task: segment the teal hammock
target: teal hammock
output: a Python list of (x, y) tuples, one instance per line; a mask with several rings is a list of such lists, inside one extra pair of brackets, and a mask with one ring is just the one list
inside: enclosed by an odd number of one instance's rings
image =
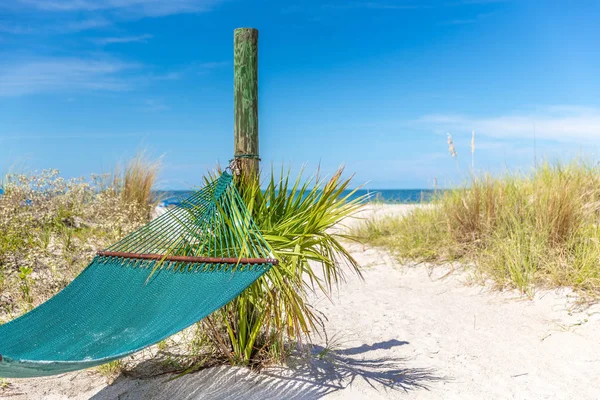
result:
[(19, 378), (52, 375), (100, 365), (129, 355), (169, 337), (207, 316), (232, 300), (277, 262), (255, 224), (234, 185), (231, 174), (223, 173), (219, 178), (175, 207), (105, 250), (99, 252), (88, 267), (57, 295), (21, 317), (0, 326), (0, 377)]

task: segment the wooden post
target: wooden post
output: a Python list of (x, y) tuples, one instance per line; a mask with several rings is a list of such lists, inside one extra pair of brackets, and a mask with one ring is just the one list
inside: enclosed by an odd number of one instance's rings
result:
[(257, 177), (259, 168), (258, 113), (258, 30), (251, 28), (239, 28), (234, 30), (234, 157), (236, 161), (235, 166), (236, 172), (241, 173), (242, 178)]

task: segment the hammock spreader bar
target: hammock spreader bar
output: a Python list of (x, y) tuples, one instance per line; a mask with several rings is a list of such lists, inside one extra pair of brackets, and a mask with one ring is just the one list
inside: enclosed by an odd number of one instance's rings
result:
[(177, 256), (170, 255), (154, 254), (130, 253), (126, 252), (104, 251), (98, 251), (97, 255), (105, 257), (130, 258), (132, 259), (159, 260), (180, 262), (216, 264), (270, 264), (274, 266), (278, 265), (278, 260), (273, 258), (232, 258), (210, 257)]

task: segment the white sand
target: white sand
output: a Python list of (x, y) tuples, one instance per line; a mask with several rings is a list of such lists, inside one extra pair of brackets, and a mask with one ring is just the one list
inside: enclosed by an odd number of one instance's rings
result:
[[(322, 296), (315, 297), (313, 303), (327, 317), (326, 329), (329, 340), (317, 338), (312, 360), (292, 359), (290, 369), (274, 368), (260, 375), (238, 368), (214, 368), (169, 381), (169, 376), (142, 379), (122, 376), (108, 387), (103, 378), (94, 372), (86, 371), (48, 378), (11, 380), (11, 387), (0, 393), (0, 398), (21, 399), (62, 399), (66, 398), (123, 399), (311, 399), (315, 398), (374, 399), (599, 399), (600, 392), (600, 306), (594, 306), (581, 310), (574, 307), (574, 298), (568, 290), (538, 292), (533, 300), (525, 299), (514, 292), (498, 292), (482, 286), (469, 286), (469, 273), (459, 269), (450, 274), (451, 266), (437, 267), (429, 271), (426, 266), (399, 265), (384, 251), (353, 244), (349, 248), (364, 268), (364, 282), (354, 276), (341, 285), (332, 302)], [(406, 206), (379, 206), (364, 213), (401, 213), (411, 209)]]

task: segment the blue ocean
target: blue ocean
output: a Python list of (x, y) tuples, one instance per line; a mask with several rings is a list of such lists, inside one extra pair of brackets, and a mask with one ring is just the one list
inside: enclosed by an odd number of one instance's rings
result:
[[(406, 204), (426, 202), (430, 201), (436, 193), (433, 189), (389, 189), (373, 190), (361, 189), (352, 194), (348, 199), (354, 199), (363, 196), (368, 196), (366, 201), (393, 204), (403, 203)], [(163, 206), (177, 205), (181, 199), (185, 198), (193, 193), (193, 191), (179, 190), (174, 191), (157, 191), (156, 195), (162, 199), (160, 204)], [(439, 195), (439, 189), (437, 192)], [(351, 191), (347, 191), (349, 194)]]
[[(431, 200), (436, 193), (433, 189), (390, 189), (372, 190), (362, 189), (353, 193), (348, 199), (355, 199), (361, 197), (365, 197), (365, 201), (392, 204), (402, 203), (406, 204), (427, 202)], [(156, 196), (161, 199), (160, 205), (165, 206), (177, 205), (181, 199), (184, 199), (195, 192), (187, 190), (180, 190), (166, 191), (155, 191)], [(0, 186), (0, 196), (4, 192)], [(352, 191), (346, 191), (347, 195)], [(441, 191), (437, 190), (437, 194)]]

